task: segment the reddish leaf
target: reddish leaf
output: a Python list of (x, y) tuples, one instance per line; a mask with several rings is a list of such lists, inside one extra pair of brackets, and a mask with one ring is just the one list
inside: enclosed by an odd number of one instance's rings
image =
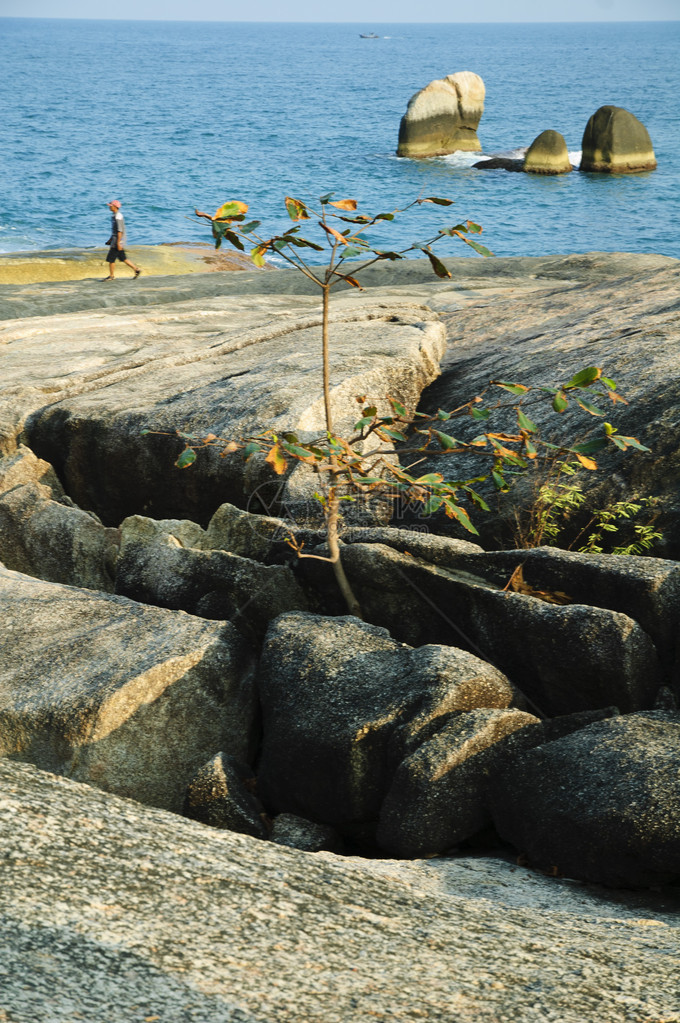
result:
[(350, 199), (346, 199), (348, 200), (335, 201), (328, 203), (332, 206), (345, 211), (355, 211), (357, 208), (357, 204), (356, 200)]

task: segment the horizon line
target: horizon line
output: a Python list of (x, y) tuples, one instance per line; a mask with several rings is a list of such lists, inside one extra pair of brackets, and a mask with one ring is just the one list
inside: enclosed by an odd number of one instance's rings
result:
[(362, 22), (354, 20), (333, 21), (329, 20), (269, 19), (255, 19), (185, 18), (82, 16), (74, 15), (48, 16), (39, 15), (0, 15), (0, 20), (91, 21), (163, 23), (247, 24), (336, 25), (352, 25), (365, 27), (385, 25), (515, 25), (524, 24), (528, 25), (625, 24), (675, 24), (680, 22), (680, 18), (654, 18), (642, 19), (636, 18), (606, 19), (540, 20), (530, 19), (474, 21), (470, 20), (432, 21), (378, 21)]

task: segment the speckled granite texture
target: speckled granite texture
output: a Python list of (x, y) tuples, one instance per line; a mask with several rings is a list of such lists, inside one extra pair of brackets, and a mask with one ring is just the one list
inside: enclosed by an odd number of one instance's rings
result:
[(670, 893), (622, 894), (538, 875), (504, 861), (480, 858), (404, 862), (349, 859), (328, 853), (310, 854), (206, 827), (7, 760), (0, 760), (0, 1019), (5, 1023), (349, 1023), (430, 1021), (450, 1023), (679, 1023), (680, 1013), (677, 942), (680, 915)]

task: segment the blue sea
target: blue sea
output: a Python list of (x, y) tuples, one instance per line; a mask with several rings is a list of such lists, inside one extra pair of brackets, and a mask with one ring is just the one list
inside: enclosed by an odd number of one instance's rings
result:
[[(131, 244), (208, 240), (205, 224), (192, 219), (194, 207), (211, 212), (227, 199), (240, 199), (274, 232), (291, 225), (282, 206), (285, 194), (307, 199), (334, 190), (339, 198), (354, 198), (370, 212), (387, 211), (423, 194), (454, 198), (453, 213), (430, 207), (385, 226), (374, 241), (402, 247), (439, 225), (470, 218), (484, 225), (484, 242), (498, 255), (546, 254), (595, 250), (653, 252), (680, 257), (680, 22), (595, 24), (278, 24), (0, 19), (0, 251), (102, 246), (109, 233), (108, 199), (121, 199)], [(412, 94), (432, 80), (463, 69), (477, 72), (486, 84), (485, 110), (478, 132), (485, 154), (514, 154), (548, 127), (561, 132), (577, 165), (585, 122), (600, 105), (615, 104), (631, 110), (649, 129), (659, 165), (655, 172), (627, 177), (573, 173), (553, 178), (472, 169), (477, 153), (418, 161), (395, 158), (399, 121)], [(442, 254), (470, 254), (460, 243), (448, 239)], [(360, 39), (360, 33), (374, 30), (379, 39)]]

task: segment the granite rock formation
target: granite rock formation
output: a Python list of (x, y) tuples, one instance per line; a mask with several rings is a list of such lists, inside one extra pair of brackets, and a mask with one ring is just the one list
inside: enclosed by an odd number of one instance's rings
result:
[(638, 887), (677, 881), (680, 864), (680, 779), (678, 773), (678, 753), (680, 749), (680, 715), (661, 712), (647, 712), (612, 718), (591, 724), (565, 737), (520, 754), (497, 773), (490, 785), (492, 814), (500, 833), (525, 853), (532, 864), (546, 870), (555, 868), (568, 875), (577, 871), (580, 878), (617, 887)]
[(563, 136), (559, 132), (549, 129), (540, 133), (530, 146), (525, 156), (523, 169), (528, 173), (550, 175), (569, 173), (572, 169), (566, 143)]
[(129, 1023), (151, 1017), (187, 1023), (311, 1023), (355, 1023), (359, 1020), (425, 1020), (435, 1023), (530, 1023), (674, 1019), (680, 999), (677, 954), (680, 915), (670, 894), (609, 893), (560, 878), (546, 877), (505, 859), (471, 856), (411, 862), (340, 857), (324, 852), (312, 854), (216, 829), (0, 758), (0, 830), (4, 872), (0, 895), (2, 1007), (15, 1023), (34, 1023), (49, 1014), (50, 1023), (83, 1019), (105, 1023)]
[(472, 72), (465, 71), (449, 75), (442, 79), (435, 80), (415, 94), (410, 100), (400, 124), (397, 157), (421, 158), (444, 155), (459, 151), (481, 151), (481, 144), (477, 136), (477, 129), (484, 109), (485, 89), (483, 80)]
[(0, 567), (0, 753), (152, 805), (180, 812), (188, 779), (218, 749), (227, 749), (240, 759), (251, 759), (255, 751), (257, 717), (251, 649), (229, 622), (210, 622), (181, 613), (138, 604), (123, 597), (40, 581)]
[[(328, 581), (327, 565), (297, 559), (282, 539), (288, 527), (309, 553), (324, 554), (318, 523), (287, 521), (290, 503), (270, 500), (260, 487), (264, 465), (220, 476), (224, 461), (176, 474), (170, 467), (179, 441), (141, 434), (142, 425), (253, 430), (271, 424), (319, 430), (320, 412), (309, 397), (318, 370), (318, 301), (286, 273), (244, 274), (235, 282), (199, 282), (190, 302), (183, 293), (144, 280), (113, 317), (86, 304), (110, 300), (84, 283), (29, 295), (25, 288), (0, 293), (0, 314), (29, 303), (31, 315), (3, 327), (0, 433), (0, 556), (15, 570), (3, 569), (1, 741), (8, 757), (24, 758), (137, 799), (180, 810), (196, 771), (206, 771), (224, 827), (244, 826), (231, 812), (249, 802), (254, 773), (274, 839), (319, 849), (341, 830), (348, 849), (373, 850), (376, 839), (392, 854), (442, 852), (450, 843), (478, 840), (491, 815), (490, 792), (523, 758), (554, 759), (568, 775), (597, 719), (619, 717), (630, 724), (629, 760), (606, 756), (607, 770), (620, 779), (639, 765), (640, 804), (645, 821), (665, 795), (645, 782), (644, 725), (665, 707), (665, 758), (673, 760), (677, 730), (679, 565), (662, 559), (585, 556), (542, 550), (488, 550), (459, 538), (395, 526), (343, 525), (343, 558), (370, 623), (346, 618)], [(339, 295), (335, 308), (339, 353), (333, 383), (341, 428), (355, 421), (356, 393), (393, 394), (411, 408), (436, 374), (448, 325), (450, 349), (422, 407), (451, 407), (481, 393), (490, 376), (545, 384), (601, 361), (630, 401), (611, 417), (625, 434), (637, 435), (655, 451), (623, 459), (601, 457), (605, 490), (642, 491), (660, 498), (665, 555), (678, 551), (678, 261), (604, 254), (496, 261), (449, 260), (454, 278), (439, 283), (419, 264), (372, 269), (366, 295)], [(622, 878), (595, 861), (609, 856), (606, 844), (581, 866), (576, 856), (564, 860), (575, 876)], [(677, 880), (680, 870), (672, 843), (654, 877)], [(268, 631), (259, 673), (260, 719), (250, 670)], [(506, 527), (502, 515), (490, 514), (485, 546)], [(602, 802), (590, 821), (594, 837), (601, 832), (610, 805)], [(564, 814), (579, 816), (579, 792), (565, 791)], [(539, 591), (566, 590), (568, 604), (552, 605)], [(570, 409), (556, 425), (561, 437), (578, 424)], [(628, 883), (645, 883), (643, 849)], [(526, 586), (520, 593), (505, 587), (520, 566)], [(516, 785), (515, 800), (531, 802), (532, 784)], [(522, 830), (503, 832), (525, 853)], [(432, 466), (458, 476), (447, 455)], [(427, 530), (449, 530), (449, 523), (428, 519)]]
[(582, 157), (580, 171), (624, 174), (655, 170), (657, 164), (650, 136), (644, 125), (630, 112), (623, 108), (614, 106), (602, 106), (592, 115), (586, 126), (582, 141)]

